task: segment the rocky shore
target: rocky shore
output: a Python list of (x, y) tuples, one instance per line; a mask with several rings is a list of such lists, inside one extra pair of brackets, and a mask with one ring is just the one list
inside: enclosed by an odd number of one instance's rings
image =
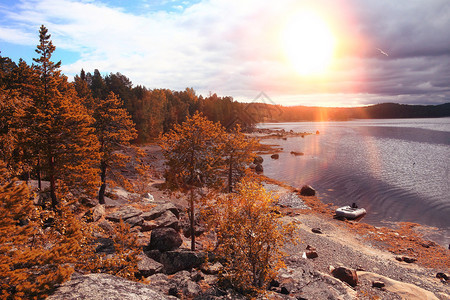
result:
[[(450, 251), (428, 241), (424, 241), (414, 230), (414, 224), (404, 224), (397, 230), (373, 227), (366, 224), (333, 219), (333, 209), (328, 205), (322, 204), (316, 196), (304, 196), (297, 190), (265, 177), (265, 188), (277, 195), (283, 222), (295, 222), (301, 242), (297, 245), (286, 245), (286, 267), (281, 269), (266, 295), (260, 296), (261, 299), (450, 299), (448, 278), (450, 267)], [(120, 188), (110, 189), (104, 206), (96, 205), (91, 208), (92, 219), (102, 230), (98, 232), (97, 251), (114, 255), (108, 231), (112, 223), (122, 219), (132, 226), (132, 233), (137, 236), (142, 251), (137, 274), (141, 279), (141, 284), (105, 274), (75, 274), (52, 295), (51, 299), (245, 299), (231, 290), (223, 290), (217, 286), (217, 276), (220, 266), (207, 259), (206, 245), (212, 240), (201, 223), (196, 224), (197, 246), (198, 251), (190, 251), (190, 243), (186, 209), (187, 203), (183, 195), (170, 195), (160, 190), (162, 169), (162, 156), (158, 146), (147, 146), (143, 148), (147, 155), (147, 163), (153, 171), (147, 183), (145, 193), (130, 193)]]

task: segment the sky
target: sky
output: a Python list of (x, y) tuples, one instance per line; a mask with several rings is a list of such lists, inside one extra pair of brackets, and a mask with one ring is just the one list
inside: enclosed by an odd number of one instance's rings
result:
[(31, 65), (39, 36), (39, 27), (43, 24), (47, 27), (56, 50), (52, 58), (56, 61), (61, 60), (63, 73), (71, 79), (83, 69), (92, 73), (97, 68), (103, 75), (119, 72), (128, 77), (135, 85), (142, 85), (150, 89), (161, 88), (180, 90), (192, 87), (200, 96), (215, 92), (220, 96), (232, 96), (236, 101), (250, 102), (263, 92), (274, 103), (285, 105), (330, 106), (358, 106), (388, 102), (408, 104), (438, 104), (450, 102), (450, 1), (446, 0), (282, 0), (272, 1), (250, 0), (136, 0), (0, 0), (0, 54), (16, 61), (22, 58)]

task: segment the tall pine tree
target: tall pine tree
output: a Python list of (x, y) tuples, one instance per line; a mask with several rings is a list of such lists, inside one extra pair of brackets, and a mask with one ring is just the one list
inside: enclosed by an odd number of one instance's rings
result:
[(118, 150), (125, 146), (128, 146), (130, 141), (136, 138), (137, 134), (134, 123), (132, 122), (131, 117), (126, 110), (127, 109), (122, 108), (122, 101), (119, 100), (115, 94), (111, 92), (106, 99), (96, 99), (94, 113), (95, 122), (94, 125), (96, 134), (100, 143), (100, 151), (101, 155), (100, 168), (101, 185), (98, 196), (99, 202), (101, 204), (105, 204), (104, 195), (106, 188), (106, 180), (107, 170), (113, 165), (128, 158), (123, 154), (119, 154)]
[(57, 179), (76, 190), (76, 187), (81, 187), (84, 192), (93, 192), (94, 188), (98, 183), (96, 179), (98, 170), (96, 166), (99, 160), (98, 143), (92, 125), (94, 121), (80, 101), (73, 86), (68, 83), (66, 77), (61, 75), (59, 68), (61, 63), (55, 63), (51, 61), (52, 54), (55, 50), (46, 27), (41, 25), (39, 42), (36, 51), (40, 56), (34, 60), (36, 63), (35, 70), (39, 76), (33, 97), (34, 103), (28, 111), (27, 119), (31, 121), (29, 125), (29, 134), (37, 164), (38, 174), (42, 168), (50, 182), (50, 192), (52, 207), (56, 208), (58, 201), (56, 193)]

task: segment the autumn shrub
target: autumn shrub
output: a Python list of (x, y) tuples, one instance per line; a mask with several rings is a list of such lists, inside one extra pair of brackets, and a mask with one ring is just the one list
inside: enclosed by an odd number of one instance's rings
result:
[(43, 298), (47, 295), (57, 286), (69, 278), (78, 262), (83, 261), (89, 250), (89, 235), (83, 225), (66, 207), (62, 207), (57, 211), (46, 211), (31, 204), (30, 193), (26, 185), (12, 181), (0, 186), (0, 275), (1, 297), (8, 299), (37, 299)]
[(221, 282), (230, 284), (239, 291), (248, 294), (257, 293), (263, 291), (275, 276), (278, 269), (284, 266), (282, 259), (284, 255), (282, 248), (286, 242), (296, 242), (294, 226), (290, 224), (283, 224), (274, 204), (274, 199), (271, 194), (265, 191), (261, 184), (245, 177), (237, 187), (236, 193), (225, 195), (227, 196), (216, 197), (215, 201), (210, 201), (206, 210), (209, 217), (207, 217), (209, 225), (215, 230), (217, 237), (214, 253), (223, 265), (223, 269), (220, 274)]

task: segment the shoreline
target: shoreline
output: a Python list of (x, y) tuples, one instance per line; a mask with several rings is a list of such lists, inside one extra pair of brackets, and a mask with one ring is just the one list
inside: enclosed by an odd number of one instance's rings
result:
[[(424, 225), (408, 222), (396, 222), (397, 228), (380, 227), (368, 224), (364, 222), (364, 218), (358, 222), (349, 220), (339, 221), (355, 234), (359, 235), (372, 244), (381, 250), (390, 252), (396, 255), (407, 255), (417, 257), (417, 264), (429, 268), (437, 268), (450, 269), (450, 249), (446, 249), (442, 246), (432, 241), (425, 238), (419, 233), (414, 230), (415, 227), (424, 227)], [(328, 220), (337, 220), (333, 218), (336, 205), (323, 203), (317, 196), (301, 196), (299, 189), (264, 175), (260, 175), (265, 182), (277, 185), (283, 188), (288, 189), (290, 193), (297, 194), (301, 199), (310, 209), (300, 209), (285, 207), (281, 207), (281, 211), (284, 215), (293, 216), (301, 214), (315, 214)]]

